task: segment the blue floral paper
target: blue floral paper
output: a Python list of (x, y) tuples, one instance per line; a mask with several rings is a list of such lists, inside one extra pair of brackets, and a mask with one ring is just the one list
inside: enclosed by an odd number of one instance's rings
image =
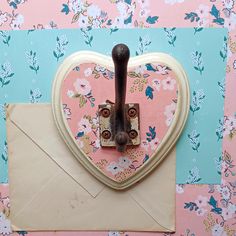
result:
[(185, 129), (177, 145), (177, 183), (212, 184), (220, 183), (220, 159), (222, 148), (222, 125), (224, 101), (224, 85), (227, 49), (227, 31), (223, 29), (204, 29), (196, 33), (194, 29), (169, 28), (145, 29), (121, 30), (111, 33), (109, 29), (87, 30), (54, 30), (32, 31), (1, 31), (0, 46), (0, 162), (0, 182), (7, 182), (7, 147), (5, 125), (4, 103), (34, 103), (51, 101), (51, 86), (57, 67), (65, 57), (78, 50), (92, 50), (109, 55), (114, 45), (121, 42), (128, 45), (133, 56), (155, 51), (168, 53), (178, 59), (185, 69), (189, 77), (191, 92), (191, 102), (189, 118)]

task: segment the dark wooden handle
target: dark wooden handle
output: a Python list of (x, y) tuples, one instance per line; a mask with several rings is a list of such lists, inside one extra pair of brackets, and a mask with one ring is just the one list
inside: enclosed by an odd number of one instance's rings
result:
[(118, 151), (122, 152), (126, 150), (126, 146), (129, 140), (129, 137), (126, 131), (126, 125), (125, 102), (126, 94), (127, 72), (127, 67), (130, 54), (129, 48), (124, 44), (118, 44), (113, 48), (112, 52), (112, 56), (114, 64), (115, 70), (115, 107), (114, 116), (115, 122), (114, 120), (115, 130), (115, 137), (116, 147)]

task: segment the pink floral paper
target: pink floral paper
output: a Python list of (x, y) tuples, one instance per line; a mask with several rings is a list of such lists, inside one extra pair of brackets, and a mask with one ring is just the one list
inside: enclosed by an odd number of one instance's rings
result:
[(114, 85), (114, 73), (106, 68), (96, 64), (85, 63), (79, 65), (70, 71), (62, 83), (61, 94), (61, 101), (65, 119), (78, 147), (86, 154), (93, 165), (97, 167), (107, 176), (117, 182), (121, 182), (131, 177), (140, 170), (142, 166), (147, 165), (150, 159), (154, 158), (154, 154), (168, 130), (174, 118), (177, 101), (177, 90), (178, 86), (174, 72), (167, 66), (160, 64), (150, 64), (155, 71), (147, 71), (145, 64), (132, 68), (128, 71), (126, 94), (126, 103), (130, 103), (135, 102), (139, 103), (140, 113), (140, 134), (142, 138), (141, 145), (134, 147), (128, 147), (126, 151), (122, 154), (114, 149), (101, 148), (100, 144), (99, 133), (98, 106), (105, 103), (107, 99), (114, 103), (115, 88)]
[[(83, 26), (98, 27), (108, 27), (113, 31), (120, 27), (193, 27), (196, 32), (201, 31), (203, 27), (225, 27), (229, 29), (227, 75), (225, 89), (225, 110), (223, 154), (222, 157), (222, 184), (213, 186), (204, 185), (200, 186), (194, 185), (176, 185), (176, 191), (177, 211), (176, 209), (177, 229), (174, 235), (183, 236), (202, 236), (206, 235), (221, 236), (232, 236), (236, 234), (236, 183), (235, 172), (236, 152), (235, 148), (236, 144), (235, 136), (236, 122), (235, 118), (236, 102), (235, 97), (236, 77), (236, 0), (196, 0), (192, 1), (188, 0), (138, 0), (134, 1), (124, 0), (91, 0), (81, 8), (76, 0), (41, 1), (9, 0), (2, 0), (0, 4), (0, 30), (10, 29), (19, 30), (19, 29), (68, 28), (77, 28)], [(0, 234), (5, 235), (10, 235), (9, 221), (5, 218), (9, 213), (9, 208), (8, 189), (7, 185), (2, 184), (1, 188), (0, 207), (1, 211), (0, 216)], [(95, 232), (91, 233), (87, 232), (51, 232), (49, 233), (28, 233), (28, 235), (86, 235), (103, 235), (116, 236), (125, 235), (129, 236), (138, 235), (159, 235), (159, 233), (103, 232)], [(104, 13), (100, 18), (96, 15), (100, 8)], [(24, 235), (28, 232), (13, 233), (16, 235)], [(90, 5), (94, 7), (88, 11), (88, 5)], [(78, 15), (78, 11), (82, 14), (80, 18)]]

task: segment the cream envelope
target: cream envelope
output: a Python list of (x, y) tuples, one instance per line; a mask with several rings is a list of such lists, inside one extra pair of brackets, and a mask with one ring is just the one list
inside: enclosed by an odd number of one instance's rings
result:
[(158, 167), (141, 182), (126, 191), (116, 191), (102, 184), (83, 168), (74, 156), (70, 152), (60, 136), (54, 123), (50, 104), (40, 104), (32, 105), (16, 104), (7, 106), (7, 134), (9, 153), (9, 178), (11, 207), (10, 218), (13, 230), (41, 231), (52, 230), (106, 230), (129, 231), (150, 231), (171, 232), (175, 231), (175, 153), (174, 149), (169, 155)]

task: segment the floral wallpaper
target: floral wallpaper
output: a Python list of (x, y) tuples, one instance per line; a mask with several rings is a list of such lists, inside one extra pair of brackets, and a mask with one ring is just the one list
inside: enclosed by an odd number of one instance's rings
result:
[[(219, 184), (221, 180), (221, 174), (218, 170), (219, 164), (215, 160), (221, 156), (222, 149), (224, 114), (223, 110), (225, 97), (224, 91), (226, 62), (220, 54), (224, 53), (225, 37), (227, 40), (227, 29), (218, 29), (206, 28), (196, 35), (193, 28), (165, 28), (130, 29), (120, 29), (110, 35), (110, 29), (93, 29), (89, 31), (93, 40), (89, 44), (80, 29), (2, 31), (6, 35), (10, 38), (8, 44), (0, 43), (0, 66), (0, 80), (2, 84), (0, 96), (1, 111), (0, 115), (0, 127), (2, 131), (0, 137), (0, 153), (4, 153), (4, 144), (6, 140), (6, 131), (4, 108), (4, 104), (17, 102), (28, 103), (51, 103), (51, 84), (60, 63), (69, 55), (80, 50), (90, 50), (109, 55), (116, 42), (122, 42), (128, 44), (132, 56), (139, 55), (149, 52), (164, 52), (172, 55), (183, 65), (188, 77), (191, 93), (190, 111), (185, 128), (176, 146), (176, 182), (180, 184), (190, 183), (203, 184)], [(159, 104), (167, 99), (167, 94), (176, 88), (177, 84), (173, 76), (167, 76), (171, 73), (170, 66), (146, 62), (148, 64), (141, 65), (128, 74), (128, 83), (131, 83), (127, 93), (131, 103), (139, 101), (140, 106), (145, 103), (145, 109), (155, 102)], [(78, 79), (65, 93), (69, 97), (77, 97), (69, 101), (78, 101), (80, 109), (84, 109), (88, 112), (91, 106), (95, 111), (98, 105), (108, 99), (113, 100), (113, 92), (105, 86), (100, 87), (100, 83), (94, 87), (91, 83), (103, 80), (103, 85), (109, 81), (113, 90), (114, 85), (114, 73), (108, 69), (98, 65), (89, 67), (84, 70), (78, 64), (72, 71)], [(159, 122), (155, 126), (152, 121), (155, 117), (155, 112), (140, 112), (144, 114), (141, 119), (149, 119), (149, 124), (141, 136), (144, 140), (147, 132), (154, 139), (149, 142), (143, 142), (147, 150), (151, 144), (152, 149), (158, 138), (160, 143), (163, 124)], [(84, 139), (87, 143), (84, 148), (88, 154), (90, 149), (99, 149), (96, 137), (87, 140), (87, 134), (96, 132), (96, 128), (82, 136), (83, 121), (78, 127), (79, 136), (77, 140)], [(171, 100), (163, 113), (159, 113), (158, 120), (165, 118), (168, 126), (173, 119), (176, 102)], [(0, 159), (0, 183), (8, 182), (7, 167), (7, 157)], [(63, 106), (67, 116), (75, 114), (66, 101)], [(169, 36), (166, 32), (174, 32), (174, 46), (170, 43)], [(218, 104), (213, 111), (209, 112), (214, 103)], [(43, 38), (47, 38), (47, 44), (41, 42)], [(106, 38), (106, 44), (102, 44), (104, 37)], [(210, 48), (214, 40), (214, 49)], [(162, 92), (165, 92), (165, 97), (161, 97)], [(141, 128), (145, 127), (142, 120)], [(103, 101), (98, 102), (104, 95)], [(91, 116), (95, 119), (95, 113)], [(155, 111), (151, 106), (150, 110)]]
[[(196, 35), (206, 27), (223, 27), (229, 30), (229, 38), (225, 40), (219, 55), (223, 60), (227, 60), (226, 77), (226, 82), (218, 82), (221, 93), (225, 99), (224, 118), (219, 120), (218, 138), (223, 140), (223, 152), (221, 156), (215, 159), (219, 171), (222, 175), (221, 185), (176, 185), (176, 197), (177, 209), (176, 213), (177, 227), (175, 235), (182, 236), (201, 236), (205, 235), (222, 236), (236, 236), (236, 171), (235, 164), (236, 160), (235, 143), (236, 116), (235, 118), (236, 102), (235, 98), (236, 76), (236, 0), (198, 0), (194, 1), (180, 0), (106, 0), (102, 1), (94, 0), (87, 1), (79, 0), (60, 0), (52, 2), (25, 0), (2, 0), (0, 7), (0, 39), (7, 47), (11, 39), (10, 35), (3, 31), (7, 29), (32, 31), (36, 29), (81, 28), (84, 38), (89, 46), (93, 40), (93, 36), (89, 33), (92, 28), (109, 28), (111, 35), (121, 28), (127, 28), (166, 27), (166, 35), (171, 46), (175, 48), (175, 27), (193, 27)], [(2, 184), (0, 188), (0, 235), (11, 235), (10, 223), (8, 219), (10, 205), (9, 201), (7, 184)], [(128, 236), (139, 235), (161, 235), (157, 233), (111, 232), (61, 232), (33, 233), (22, 231), (13, 234), (17, 235), (100, 235), (119, 236), (124, 235)], [(0, 86), (5, 87), (12, 78), (14, 74), (10, 64), (6, 63), (1, 66)], [(193, 91), (194, 99), (191, 105), (191, 112), (195, 113), (204, 102), (205, 97), (203, 91)], [(37, 59), (37, 53), (29, 51), (27, 55), (29, 69), (36, 74), (40, 69)], [(54, 55), (56, 60), (63, 56), (67, 43), (66, 38), (58, 38), (55, 47)], [(204, 72), (204, 67), (202, 63), (202, 55), (195, 52), (192, 55), (194, 69), (200, 74)], [(198, 132), (193, 130), (188, 136), (192, 146), (195, 150), (199, 148), (196, 141), (200, 138)], [(34, 89), (30, 91), (29, 98), (34, 102), (40, 101), (42, 95), (39, 90)], [(196, 177), (197, 169), (190, 170), (189, 183)], [(141, 48), (137, 51), (137, 55), (143, 52), (148, 42), (144, 41)], [(6, 149), (7, 143), (1, 156), (5, 160), (7, 160)], [(169, 234), (160, 234), (166, 236)]]

